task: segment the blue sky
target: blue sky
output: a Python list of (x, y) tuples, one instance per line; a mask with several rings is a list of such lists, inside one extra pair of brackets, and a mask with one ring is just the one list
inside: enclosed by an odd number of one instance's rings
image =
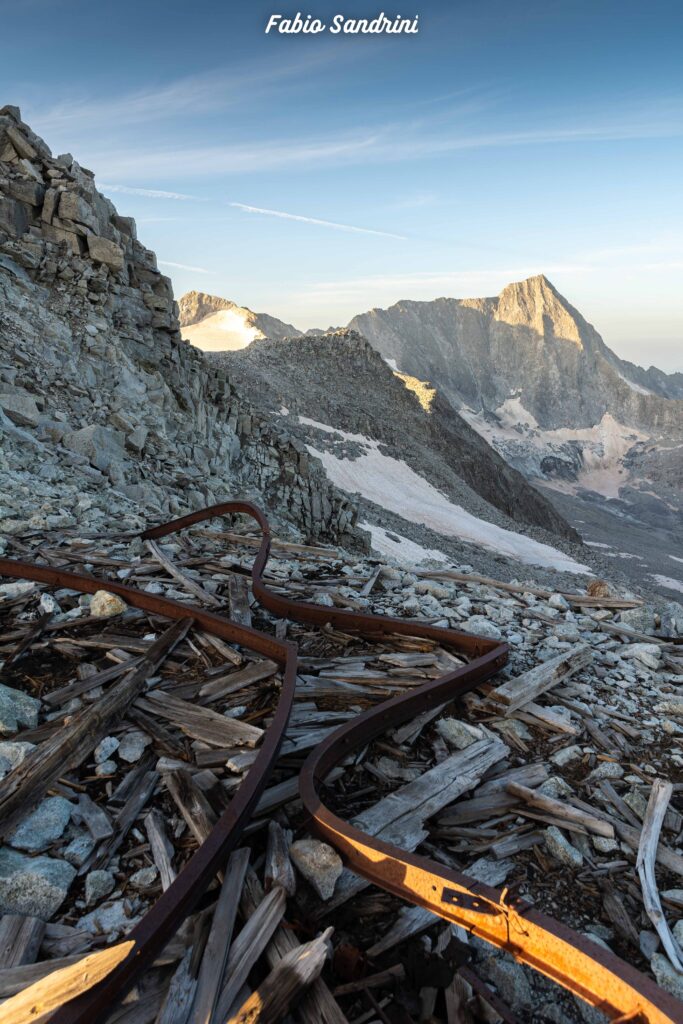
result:
[[(543, 271), (624, 358), (683, 371), (683, 6), (673, 2), (456, 0), (452, 2), (310, 3), (149, 0), (0, 0), (2, 102), (19, 103), (24, 117), (56, 152), (69, 151), (96, 173), (99, 187), (138, 222), (140, 238), (157, 253), (179, 296), (191, 287), (215, 293), (304, 327), (346, 323), (355, 313), (403, 299), (494, 294), (509, 281)], [(263, 33), (270, 13), (292, 14), (298, 9), (328, 22), (335, 13), (368, 18), (380, 12), (420, 18), (418, 36), (287, 36)]]

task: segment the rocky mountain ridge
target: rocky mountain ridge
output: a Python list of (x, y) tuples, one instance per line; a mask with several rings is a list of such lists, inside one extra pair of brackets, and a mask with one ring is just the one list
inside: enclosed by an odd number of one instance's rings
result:
[(402, 301), (387, 309), (375, 309), (354, 318), (350, 326), (364, 333), (372, 345), (399, 370), (434, 381), (468, 422), (512, 465), (546, 492), (559, 511), (588, 539), (619, 559), (632, 560), (632, 571), (647, 574), (669, 590), (683, 591), (683, 580), (670, 558), (683, 545), (683, 375), (636, 367), (612, 352), (592, 325), (541, 275), (505, 287), (498, 297), (478, 299), (438, 299), (431, 302)]
[(496, 298), (470, 299), (439, 298), (430, 302), (402, 301), (385, 310), (376, 308), (353, 318), (348, 326), (362, 333), (383, 356), (394, 360), (403, 371), (436, 381), (456, 405), (465, 404), (474, 411), (492, 414), (513, 396), (543, 429), (593, 427), (608, 413), (627, 426), (658, 431), (683, 430), (683, 406), (672, 400), (683, 399), (683, 381), (680, 374), (668, 376), (652, 367), (648, 372), (622, 360), (606, 346), (599, 334), (542, 274), (507, 286)]
[(209, 365), (199, 351), (182, 341), (170, 280), (159, 272), (154, 254), (138, 240), (134, 220), (119, 215), (111, 202), (97, 191), (92, 172), (82, 168), (70, 154), (55, 157), (22, 119), (16, 106), (0, 109), (0, 534), (72, 526), (104, 530), (113, 517), (133, 524), (237, 495), (256, 498), (307, 536), (364, 543), (356, 530), (354, 505), (331, 485), (319, 463), (288, 433), (255, 412), (219, 368)]
[[(342, 330), (333, 333), (292, 339), (256, 341), (240, 352), (210, 355), (211, 362), (224, 367), (231, 377), (265, 414), (285, 409), (288, 428), (303, 438), (311, 436), (307, 427), (312, 419), (347, 433), (369, 437), (446, 490), (466, 488), (518, 524), (536, 526), (575, 541), (579, 539), (542, 495), (527, 484), (523, 477), (504, 462), (434, 389), (415, 379), (395, 373), (358, 332)], [(304, 426), (292, 424), (292, 417), (305, 420)]]

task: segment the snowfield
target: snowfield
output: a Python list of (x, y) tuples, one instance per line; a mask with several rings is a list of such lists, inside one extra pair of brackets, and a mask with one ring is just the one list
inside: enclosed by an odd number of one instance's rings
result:
[(202, 319), (199, 323), (181, 328), (182, 338), (204, 351), (233, 351), (246, 348), (253, 340), (265, 337), (261, 330), (251, 325), (237, 312), (233, 310), (220, 310)]
[(683, 581), (660, 574), (651, 574), (651, 579), (655, 580), (659, 585), (668, 589), (682, 593), (683, 593)]
[(348, 433), (300, 416), (299, 421), (364, 445), (365, 453), (353, 460), (339, 458), (333, 454), (307, 445), (309, 452), (320, 459), (333, 483), (349, 493), (360, 493), (363, 497), (412, 522), (427, 526), (441, 534), (479, 545), (521, 562), (577, 574), (591, 574), (591, 570), (556, 548), (478, 518), (450, 500), (402, 461), (380, 453), (378, 442), (361, 435)]
[(451, 561), (440, 551), (436, 549), (428, 549), (394, 532), (389, 533), (384, 529), (366, 522), (359, 523), (360, 528), (370, 533), (372, 540), (372, 548), (383, 557), (392, 559), (405, 568), (411, 568), (427, 561), (436, 561), (447, 565)]

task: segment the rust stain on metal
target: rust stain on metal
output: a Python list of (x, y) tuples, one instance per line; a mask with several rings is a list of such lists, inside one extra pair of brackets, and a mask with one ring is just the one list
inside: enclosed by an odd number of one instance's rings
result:
[[(467, 655), (471, 660), (466, 665), (370, 709), (339, 728), (310, 754), (300, 775), (300, 793), (311, 820), (311, 829), (340, 852), (349, 868), (388, 892), (460, 925), (566, 988), (614, 1020), (645, 1024), (683, 1024), (683, 1004), (615, 955), (527, 904), (432, 861), (369, 836), (333, 814), (322, 802), (318, 790), (331, 770), (354, 749), (363, 746), (387, 730), (435, 706), (463, 695), (496, 673), (507, 662), (508, 645), (490, 639), (407, 620), (329, 608), (275, 594), (261, 580), (270, 549), (270, 532), (264, 514), (250, 502), (224, 502), (144, 531), (142, 538), (160, 538), (216, 516), (239, 513), (253, 517), (262, 531), (262, 540), (251, 571), (254, 595), (264, 607), (281, 617), (323, 626), (328, 624), (369, 637), (390, 634), (432, 639)], [(0, 574), (93, 592), (105, 586), (134, 606), (170, 618), (191, 617), (203, 629), (232, 642), (241, 643), (276, 660), (284, 669), (284, 684), (275, 715), (256, 760), (228, 810), (174, 882), (128, 937), (135, 941), (134, 951), (112, 974), (89, 993), (59, 1010), (51, 1024), (88, 1024), (130, 988), (137, 975), (151, 962), (194, 906), (239, 839), (277, 757), (293, 699), (296, 674), (297, 647), (197, 607), (146, 594), (124, 584), (0, 558)]]

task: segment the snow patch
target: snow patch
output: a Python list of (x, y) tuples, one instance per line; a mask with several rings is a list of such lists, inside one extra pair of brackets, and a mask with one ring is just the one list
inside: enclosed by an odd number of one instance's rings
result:
[(410, 568), (429, 560), (449, 564), (450, 560), (440, 551), (436, 549), (428, 549), (393, 531), (389, 534), (384, 528), (362, 521), (359, 526), (371, 534), (372, 542), (372, 548), (385, 558), (390, 558), (405, 568)]
[(560, 428), (549, 430), (540, 429), (532, 414), (525, 409), (518, 397), (508, 399), (495, 410), (500, 424), (493, 424), (480, 413), (464, 406), (459, 410), (464, 419), (509, 462), (511, 453), (517, 453), (523, 445), (530, 451), (537, 450), (539, 462), (546, 455), (561, 454), (562, 446), (572, 442), (581, 443), (584, 465), (576, 481), (546, 480), (545, 485), (567, 493), (575, 493), (580, 488), (592, 489), (606, 497), (618, 498), (620, 488), (628, 478), (623, 469), (623, 458), (637, 442), (647, 440), (649, 436), (633, 428), (620, 423), (609, 413), (605, 413), (599, 423), (587, 428)]
[(614, 368), (621, 380), (628, 384), (631, 389), (640, 394), (645, 395), (653, 395), (654, 392), (634, 382), (628, 378), (615, 367)]
[(235, 351), (245, 348), (253, 341), (264, 337), (263, 332), (249, 323), (244, 316), (234, 310), (219, 310), (197, 323), (181, 329), (182, 338), (204, 351)]
[[(478, 518), (450, 500), (402, 461), (385, 455), (378, 450), (378, 442), (360, 435), (345, 434), (346, 439), (362, 443), (366, 450), (364, 454), (353, 460), (339, 458), (330, 452), (321, 451), (307, 444), (308, 452), (320, 459), (333, 484), (350, 493), (359, 493), (367, 499), (415, 523), (424, 525), (446, 536), (452, 536), (484, 547), (527, 564), (532, 564), (578, 574), (591, 574), (591, 570), (557, 549)], [(333, 433), (345, 433), (312, 421), (305, 422)]]
[(676, 562), (681, 563), (683, 564), (683, 558), (681, 558), (677, 556), (669, 555), (670, 556), (668, 557)]
[(656, 581), (660, 585), (668, 589), (683, 593), (683, 582), (677, 579), (658, 574), (650, 574), (650, 578)]
[(523, 405), (520, 397), (516, 396), (507, 399), (503, 404), (496, 409), (496, 414), (499, 418), (503, 427), (509, 428), (519, 424), (527, 425), (531, 428), (536, 429), (539, 425), (532, 413), (527, 410)]

